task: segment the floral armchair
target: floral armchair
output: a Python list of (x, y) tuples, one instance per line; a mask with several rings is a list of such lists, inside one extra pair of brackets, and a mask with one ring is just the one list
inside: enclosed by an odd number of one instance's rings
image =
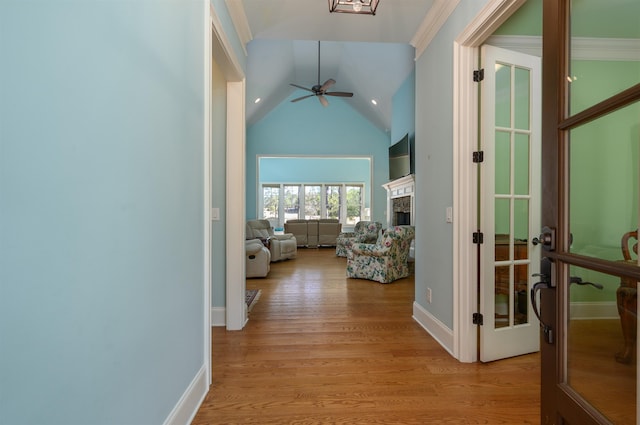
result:
[(382, 228), (382, 224), (380, 222), (366, 221), (359, 221), (355, 226), (353, 232), (341, 232), (336, 239), (336, 255), (340, 257), (347, 257), (352, 245), (356, 243), (375, 243)]
[(379, 242), (375, 244), (367, 244), (357, 243), (352, 246), (348, 256), (346, 273), (348, 278), (359, 278), (373, 280), (382, 283), (389, 283), (401, 278), (409, 276), (410, 270), (407, 261), (411, 242), (415, 235), (415, 230), (413, 226), (395, 226), (386, 230)]

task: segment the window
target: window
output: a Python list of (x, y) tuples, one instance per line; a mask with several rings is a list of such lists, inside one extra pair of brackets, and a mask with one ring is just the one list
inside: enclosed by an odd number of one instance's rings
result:
[(341, 201), (341, 186), (335, 185), (326, 185), (325, 188), (325, 212), (326, 210), (325, 218), (340, 219)]
[(361, 220), (362, 212), (362, 186), (356, 186), (350, 185), (346, 187), (346, 208), (347, 210), (345, 223), (348, 225), (354, 225)]
[(284, 185), (284, 215), (285, 221), (291, 219), (295, 219), (299, 218), (300, 202), (300, 185)]
[(264, 185), (262, 192), (263, 193), (262, 202), (263, 206), (262, 211), (262, 218), (267, 219), (273, 224), (278, 222), (279, 215), (280, 185)]
[(262, 204), (259, 208), (262, 212), (262, 218), (269, 220), (274, 227), (281, 227), (286, 220), (302, 218), (307, 219), (313, 219), (328, 218), (337, 219), (348, 226), (355, 225), (358, 221), (370, 219), (363, 214), (364, 208), (364, 184), (277, 184), (262, 184)]
[(304, 205), (305, 219), (319, 219), (321, 216), (321, 186), (312, 186), (304, 185), (305, 191)]

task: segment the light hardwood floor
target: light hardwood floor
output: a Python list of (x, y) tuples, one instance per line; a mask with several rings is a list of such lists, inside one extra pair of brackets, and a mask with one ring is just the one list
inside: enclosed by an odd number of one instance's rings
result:
[(385, 285), (370, 281), (345, 278), (345, 258), (336, 258), (334, 249), (298, 249), (298, 259), (273, 264), (268, 278), (247, 280), (247, 288), (261, 289), (261, 296), (250, 313), (250, 319), (244, 330), (231, 332), (219, 327), (212, 329), (213, 385), (192, 424), (526, 424), (539, 424), (539, 355), (534, 354), (486, 364), (466, 364), (456, 361), (411, 317), (414, 294), (413, 276)]

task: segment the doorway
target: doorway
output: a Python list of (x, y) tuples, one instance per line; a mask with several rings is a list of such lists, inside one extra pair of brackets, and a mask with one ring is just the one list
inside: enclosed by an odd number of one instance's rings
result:
[(479, 96), (478, 83), (473, 80), (474, 71), (478, 70), (480, 59), (480, 48), (499, 26), (503, 23), (524, 4), (526, 0), (514, 0), (508, 1), (490, 0), (454, 42), (454, 124), (453, 209), (456, 213), (453, 229), (453, 301), (454, 306), (453, 325), (453, 356), (463, 362), (478, 362), (478, 327), (474, 322), (474, 313), (479, 313), (478, 281), (477, 277), (479, 264), (478, 250), (472, 239), (472, 235), (477, 232), (480, 225), (476, 214), (479, 201), (477, 171), (472, 162), (474, 152), (478, 150), (479, 128)]

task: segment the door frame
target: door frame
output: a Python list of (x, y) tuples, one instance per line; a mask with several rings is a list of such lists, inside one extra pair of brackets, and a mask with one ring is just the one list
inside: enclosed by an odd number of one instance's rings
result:
[[(246, 306), (244, 302), (245, 284), (244, 250), (245, 208), (245, 76), (232, 45), (224, 30), (222, 23), (211, 5), (210, 7), (211, 24), (208, 30), (209, 48), (205, 62), (213, 60), (218, 64), (226, 81), (227, 100), (226, 105), (226, 165), (226, 187), (225, 191), (226, 207), (225, 215), (226, 277), (225, 285), (226, 291), (225, 325), (228, 330), (241, 330), (246, 322)], [(210, 312), (212, 308), (211, 285), (210, 283), (204, 297)], [(206, 328), (210, 336), (212, 322), (209, 318)], [(211, 110), (206, 118), (211, 123), (211, 113), (219, 113)], [(207, 206), (206, 216), (209, 217), (211, 205)], [(209, 63), (208, 77), (211, 81), (211, 67)], [(207, 185), (211, 186), (209, 173)], [(212, 142), (210, 136), (208, 143)]]
[(477, 229), (476, 209), (478, 198), (476, 167), (472, 166), (472, 156), (478, 145), (479, 131), (479, 109), (478, 86), (472, 79), (473, 71), (479, 67), (480, 47), (502, 23), (506, 21), (527, 0), (490, 0), (454, 41), (453, 68), (454, 79), (453, 96), (454, 111), (453, 118), (453, 206), (456, 216), (453, 227), (453, 356), (462, 362), (476, 362), (478, 358), (477, 326), (472, 323), (473, 313), (478, 311), (477, 277), (478, 269), (477, 248), (472, 242), (471, 236)]

